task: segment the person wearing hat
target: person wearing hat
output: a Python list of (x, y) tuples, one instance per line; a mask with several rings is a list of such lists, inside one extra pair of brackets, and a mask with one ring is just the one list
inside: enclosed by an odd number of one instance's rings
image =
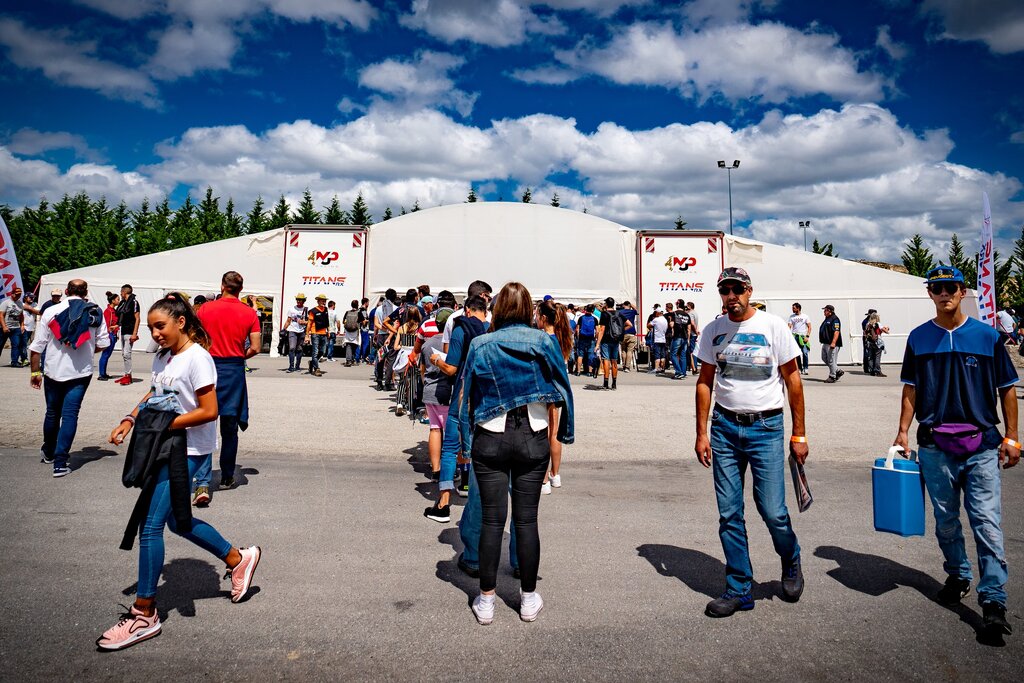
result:
[[(1008, 572), (1001, 521), (1001, 485), (999, 467), (1010, 468), (1019, 462), (1021, 447), (1018, 434), (1018, 407), (1015, 388), (1019, 376), (995, 328), (965, 314), (960, 306), (967, 293), (962, 273), (952, 266), (938, 266), (926, 274), (927, 293), (935, 306), (936, 316), (909, 332), (901, 372), (903, 387), (898, 432), (893, 444), (909, 452), (909, 430), (915, 417), (918, 422), (917, 439), (920, 468), (933, 507), (936, 537), (945, 561), (946, 581), (934, 600), (951, 608), (968, 595), (972, 587), (972, 572), (961, 525), (961, 504), (965, 510), (975, 539), (981, 577), (977, 587), (978, 601), (983, 611), (984, 636), (999, 640), (1013, 630), (1006, 618)], [(1001, 435), (998, 427), (1000, 408), (1004, 424)]]
[(719, 514), (719, 533), (726, 560), (726, 588), (721, 597), (709, 602), (704, 613), (711, 617), (729, 617), (737, 611), (753, 610), (752, 574), (744, 515), (745, 472), (750, 469), (755, 504), (769, 531), (782, 565), (781, 591), (783, 600), (797, 602), (804, 588), (799, 546), (785, 502), (786, 454), (784, 407), (788, 396), (793, 431), (788, 446), (789, 456), (802, 464), (808, 456), (804, 417), (804, 398), (798, 362), (799, 349), (785, 320), (751, 307), (752, 281), (744, 269), (727, 267), (718, 279), (718, 290), (728, 314), (708, 323), (701, 334), (696, 354), (702, 364), (696, 390), (697, 436), (694, 450), (703, 467), (712, 467)]
[(15, 284), (8, 297), (0, 301), (0, 353), (2, 353), (3, 347), (7, 340), (11, 341), (10, 362), (10, 367), (21, 367), (22, 338), (24, 334), (24, 317), (23, 304), (21, 300), (22, 289)]
[(309, 309), (305, 306), (306, 298), (304, 293), (300, 292), (295, 295), (296, 304), (287, 311), (285, 329), (288, 333), (289, 365), (287, 372), (291, 373), (301, 369), (302, 352), (308, 323)]
[(835, 314), (835, 309), (833, 305), (829, 304), (823, 307), (824, 319), (819, 329), (819, 341), (822, 346), (821, 354), (823, 362), (829, 370), (829, 376), (824, 383), (834, 383), (846, 373), (838, 367), (838, 356), (842, 346), (841, 321)]
[(307, 323), (306, 341), (311, 344), (312, 350), (309, 374), (321, 378), (322, 374), (319, 363), (322, 355), (326, 352), (327, 340), (330, 318), (326, 304), (328, 297), (324, 294), (317, 294), (316, 299), (317, 305), (309, 311)]

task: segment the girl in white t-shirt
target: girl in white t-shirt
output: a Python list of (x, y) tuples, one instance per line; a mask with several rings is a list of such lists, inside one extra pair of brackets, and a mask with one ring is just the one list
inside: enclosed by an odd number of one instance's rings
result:
[[(215, 390), (216, 368), (207, 350), (210, 340), (194, 311), (182, 294), (173, 293), (153, 304), (148, 314), (148, 325), (154, 340), (161, 348), (154, 361), (151, 389), (131, 414), (125, 416), (111, 434), (108, 441), (119, 446), (131, 430), (140, 410), (162, 410), (178, 413), (169, 429), (186, 430), (189, 477), (193, 477), (216, 446), (218, 409)], [(155, 603), (156, 590), (164, 559), (163, 528), (168, 524), (172, 531), (218, 557), (227, 564), (232, 583), (231, 602), (240, 602), (248, 591), (261, 554), (260, 547), (235, 548), (209, 524), (193, 517), (191, 532), (179, 532), (172, 514), (168, 466), (164, 465), (157, 477), (146, 519), (140, 530), (139, 577), (135, 602), (128, 613), (97, 640), (97, 645), (104, 650), (119, 650), (159, 634), (161, 626)]]

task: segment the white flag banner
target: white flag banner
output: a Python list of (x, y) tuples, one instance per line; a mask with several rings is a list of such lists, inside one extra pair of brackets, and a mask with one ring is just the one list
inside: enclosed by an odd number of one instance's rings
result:
[(979, 253), (977, 275), (977, 290), (979, 314), (980, 320), (994, 327), (997, 325), (997, 317), (993, 244), (993, 235), (989, 197), (983, 191), (983, 221), (981, 233), (981, 244)]
[(5, 222), (0, 217), (0, 302), (9, 297), (14, 287), (23, 288), (20, 272), (11, 237)]

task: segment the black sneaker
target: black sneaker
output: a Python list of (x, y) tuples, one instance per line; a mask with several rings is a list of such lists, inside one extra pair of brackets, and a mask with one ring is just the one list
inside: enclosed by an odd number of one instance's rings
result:
[(48, 456), (40, 449), (41, 460), (40, 458), (40, 463), (53, 465), (55, 458), (52, 456)]
[(475, 567), (466, 561), (461, 553), (460, 554), (457, 561), (457, 565), (460, 570), (472, 578), (479, 578), (480, 574), (479, 567)]
[(837, 370), (836, 379), (837, 380), (841, 378), (845, 373), (846, 375), (845, 371), (841, 370)]
[(604, 390), (608, 390), (609, 388), (609, 383), (608, 379), (604, 379), (603, 384), (603, 388)]
[(989, 601), (982, 604), (983, 615), (985, 630), (991, 634), (998, 635), (1012, 635), (1012, 627), (1006, 619), (1006, 610), (1003, 605), (993, 601)]
[(738, 611), (748, 611), (753, 609), (755, 604), (751, 594), (749, 593), (741, 596), (737, 596), (727, 591), (720, 598), (713, 600), (707, 604), (705, 611), (706, 615), (713, 618), (722, 618), (731, 616)]
[(442, 523), (447, 523), (451, 521), (450, 514), (450, 505), (438, 506), (435, 502), (435, 505), (425, 509), (424, 516), (429, 519)]
[(460, 476), (460, 482), (457, 488), (457, 492), (460, 497), (468, 497), (469, 493), (470, 480), (469, 469), (462, 469)]
[(612, 390), (616, 390), (617, 388), (617, 381), (614, 377), (611, 382), (611, 388)]
[(837, 381), (837, 377), (829, 377), (828, 379), (824, 380), (824, 383), (834, 383)]
[(219, 486), (219, 490), (229, 490), (235, 487), (236, 483), (234, 477), (227, 477), (221, 479)]
[(971, 581), (958, 577), (948, 576), (943, 587), (938, 592), (936, 596), (936, 600), (943, 605), (949, 606), (957, 604), (971, 592)]
[(804, 582), (800, 560), (798, 557), (797, 560), (788, 566), (783, 566), (782, 579), (782, 596), (785, 601), (790, 602), (797, 602), (801, 597), (804, 587)]

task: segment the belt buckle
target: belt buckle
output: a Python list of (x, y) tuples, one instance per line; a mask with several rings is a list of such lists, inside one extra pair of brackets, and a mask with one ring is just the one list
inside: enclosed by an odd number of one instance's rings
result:
[(760, 415), (756, 413), (749, 413), (747, 414), (738, 414), (737, 417), (740, 424), (747, 426), (752, 426), (756, 422)]

